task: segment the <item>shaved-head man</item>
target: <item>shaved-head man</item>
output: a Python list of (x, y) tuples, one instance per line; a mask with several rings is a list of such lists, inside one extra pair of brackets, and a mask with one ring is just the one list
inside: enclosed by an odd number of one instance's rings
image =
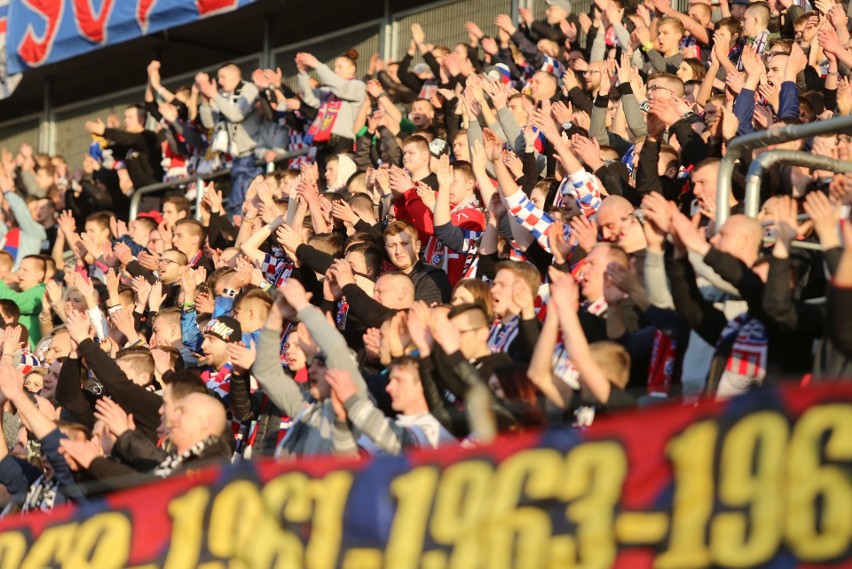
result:
[(597, 224), (601, 228), (603, 240), (619, 244), (629, 255), (645, 248), (647, 244), (642, 226), (638, 219), (634, 214), (635, 209), (629, 201), (621, 196), (613, 195), (604, 199), (597, 213)]

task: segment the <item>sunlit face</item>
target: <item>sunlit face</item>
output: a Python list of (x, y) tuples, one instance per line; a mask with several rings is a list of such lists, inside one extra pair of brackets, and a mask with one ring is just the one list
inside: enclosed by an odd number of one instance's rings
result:
[(669, 54), (677, 50), (682, 37), (682, 35), (675, 26), (669, 23), (664, 23), (658, 27), (658, 34), (656, 42), (656, 49), (662, 54)]
[(585, 259), (581, 272), (582, 277), (580, 280), (581, 292), (584, 298), (589, 301), (595, 301), (604, 296), (604, 278), (609, 256), (608, 249), (604, 246), (595, 246)]
[(56, 362), (57, 358), (67, 357), (71, 351), (71, 344), (70, 335), (66, 332), (59, 332), (53, 336), (47, 349), (45, 352), (45, 360), (48, 365), (50, 365)]
[(44, 385), (44, 378), (41, 374), (35, 373), (29, 373), (25, 378), (23, 386), (24, 386), (24, 389), (33, 394), (39, 394), (42, 389)]
[(390, 275), (380, 277), (377, 281), (373, 289), (373, 299), (384, 306), (391, 307), (395, 307), (399, 304), (399, 300), (402, 296), (400, 289), (401, 284), (398, 279)]
[(603, 61), (597, 61), (590, 63), (588, 69), (583, 72), (583, 79), (588, 90), (595, 90), (600, 87), (601, 79), (601, 74), (605, 72), (605, 67)]
[(390, 235), (385, 237), (385, 247), (388, 255), (393, 265), (399, 270), (404, 272), (410, 270), (417, 262), (420, 246), (420, 242), (416, 238), (412, 238), (407, 231), (403, 231), (395, 235)]
[(675, 101), (678, 97), (677, 93), (662, 79), (656, 78), (648, 81), (647, 95), (649, 100), (656, 101), (660, 100), (665, 101)]
[(29, 203), (30, 212), (34, 220), (41, 224), (43, 224), (54, 219), (55, 209), (53, 202), (46, 198), (35, 200)]
[(166, 318), (156, 318), (152, 328), (151, 345), (165, 346), (169, 346), (176, 340), (180, 339), (180, 336), (174, 325), (170, 325)]
[(18, 458), (26, 460), (28, 453), (28, 432), (25, 427), (21, 426), (18, 430), (14, 446), (11, 452), (12, 455)]
[(48, 367), (48, 373), (44, 376), (43, 385), (41, 396), (51, 401), (55, 401), (55, 395), (59, 374), (63, 363), (56, 361)]
[(85, 233), (88, 238), (93, 240), (98, 245), (102, 244), (109, 240), (110, 234), (110, 230), (109, 226), (104, 227), (95, 221), (89, 221), (85, 223)]
[(183, 260), (176, 251), (170, 250), (163, 253), (157, 261), (157, 268), (159, 279), (166, 284), (171, 284), (176, 282), (181, 276), (184, 267)]
[(206, 363), (215, 369), (221, 368), (227, 361), (227, 343), (219, 338), (208, 334), (204, 336), (201, 348)]
[(338, 160), (329, 160), (326, 164), (325, 175), (324, 175), (328, 188), (332, 188), (336, 187), (336, 185), (338, 174)]
[(450, 203), (454, 206), (470, 199), (474, 194), (474, 188), (475, 184), (473, 180), (468, 178), (461, 171), (453, 171), (453, 182), (450, 187), (449, 193)]
[(43, 282), (45, 277), (44, 262), (38, 259), (26, 258), (20, 264), (17, 274), (18, 285), (23, 292)]
[(530, 87), (530, 96), (537, 102), (552, 98), (556, 92), (556, 82), (552, 75), (545, 72), (536, 72), (533, 76), (529, 83)]
[(717, 189), (718, 165), (707, 165), (693, 172), (691, 176), (693, 191), (699, 206), (704, 209), (710, 209), (715, 200)]
[(523, 97), (518, 96), (510, 99), (506, 105), (514, 117), (518, 125), (523, 126), (527, 125), (529, 122), (529, 113)]
[(783, 54), (773, 55), (768, 62), (766, 75), (767, 81), (770, 85), (780, 87), (784, 81), (784, 77), (789, 56)]
[(189, 257), (193, 256), (200, 248), (199, 237), (188, 229), (186, 224), (181, 224), (175, 228), (172, 240), (172, 246)]
[(286, 358), (285, 362), (289, 370), (294, 371), (294, 372), (302, 369), (307, 365), (306, 356), (300, 345), (296, 341), (292, 341), (288, 341), (285, 345)]
[(403, 164), (405, 168), (409, 173), (413, 174), (421, 172), (424, 168), (428, 168), (430, 161), (431, 154), (419, 144), (412, 143), (404, 145), (403, 150)]
[(390, 371), (386, 391), (390, 395), (392, 408), (397, 412), (404, 413), (409, 409), (413, 408), (424, 402), (422, 385), (409, 366), (401, 366), (397, 365), (392, 367)]
[(706, 11), (693, 5), (688, 8), (687, 14), (696, 22), (706, 27), (710, 23), (706, 16)]
[(217, 78), (218, 84), (221, 90), (229, 93), (235, 91), (241, 80), (241, 75), (239, 71), (230, 67), (224, 67), (217, 72)]
[(350, 59), (343, 57), (339, 57), (335, 59), (334, 72), (340, 77), (346, 79), (350, 79), (354, 77), (355, 73), (355, 67)]
[(162, 254), (165, 249), (165, 244), (163, 239), (158, 229), (150, 232), (146, 247), (151, 253)]
[(473, 295), (468, 289), (463, 286), (458, 286), (453, 292), (451, 300), (451, 305), (458, 305), (472, 303), (476, 300)]
[(468, 144), (468, 138), (466, 134), (455, 136), (452, 146), (453, 154), (457, 160), (470, 161), (470, 156)]
[(682, 81), (686, 82), (694, 79), (694, 72), (690, 66), (683, 60), (679, 65), (676, 74)]
[(516, 305), (512, 298), (513, 294), (514, 284), (517, 278), (511, 271), (505, 270), (499, 270), (492, 282), (491, 290), (493, 311), (496, 315), (504, 316), (515, 311)]
[(567, 12), (562, 8), (558, 6), (553, 5), (549, 5), (545, 10), (545, 14), (546, 20), (549, 25), (556, 25), (568, 17)]
[(412, 103), (409, 119), (414, 123), (417, 128), (421, 129), (429, 127), (434, 117), (434, 110), (431, 104), (423, 100), (417, 100)]
[(150, 225), (132, 219), (128, 225), (128, 232), (131, 239), (136, 243), (143, 245), (147, 245), (150, 239), (151, 230), (150, 229)]

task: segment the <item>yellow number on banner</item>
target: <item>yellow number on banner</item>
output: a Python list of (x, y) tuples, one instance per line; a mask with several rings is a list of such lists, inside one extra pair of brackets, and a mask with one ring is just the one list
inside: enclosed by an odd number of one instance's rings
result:
[(437, 468), (430, 466), (421, 466), (403, 475), (396, 477), (390, 485), (390, 491), (397, 503), (396, 509), (386, 551), (386, 567), (405, 569), (417, 567), (422, 553), (426, 528), (438, 478)]
[(308, 483), (309, 491), (315, 501), (315, 505), (312, 519), (312, 529), (306, 552), (306, 566), (310, 569), (332, 569), (337, 566), (337, 561), (342, 535), (342, 521), (349, 491), (352, 485), (353, 473), (345, 469), (330, 473), (320, 480), (314, 480)]
[(580, 567), (595, 568), (609, 567), (614, 563), (617, 552), (613, 528), (615, 509), (620, 499), (622, 486), (627, 470), (627, 460), (619, 443), (608, 441), (584, 444), (572, 450), (565, 459), (564, 478), (561, 482), (560, 498), (571, 502), (566, 511), (567, 520), (577, 524), (577, 539)]
[(63, 560), (67, 559), (74, 544), (74, 538), (78, 525), (73, 523), (46, 528), (34, 542), (27, 556), (21, 565), (22, 569), (32, 569), (56, 566), (60, 564)]
[(522, 452), (508, 459), (498, 466), (494, 481), (488, 538), (489, 550), (489, 569), (495, 569), (526, 566), (541, 567), (547, 559), (552, 527), (549, 513), (538, 504), (527, 507), (519, 506), (524, 499), (539, 501), (551, 500), (555, 497), (561, 478), (563, 456), (555, 450), (539, 449)]
[(667, 453), (673, 465), (673, 478), (674, 490), (670, 538), (668, 550), (656, 558), (654, 566), (660, 569), (681, 569), (685, 567), (702, 567), (709, 564), (710, 558), (704, 538), (707, 525), (713, 509), (714, 492), (713, 463), (718, 427), (713, 421), (702, 421), (694, 424), (667, 444)]
[(172, 499), (167, 509), (172, 520), (172, 531), (169, 551), (164, 565), (164, 569), (178, 569), (197, 566), (202, 544), (203, 532), (203, 523), (207, 504), (210, 497), (209, 489), (203, 485), (191, 490), (182, 496)]
[(788, 478), (788, 511), (786, 533), (788, 543), (798, 558), (804, 561), (817, 562), (830, 560), (839, 556), (848, 550), (852, 533), (852, 483), (847, 472), (827, 462), (849, 462), (852, 458), (852, 406), (844, 403), (811, 408), (798, 420), (790, 443), (787, 468)]
[(211, 511), (207, 542), (210, 553), (220, 559), (232, 559), (241, 558), (246, 552), (248, 543), (264, 513), (264, 507), (255, 483), (245, 480), (236, 480), (226, 485), (214, 499)]
[(724, 506), (739, 509), (747, 507), (747, 511), (722, 512), (716, 515), (711, 525), (710, 542), (714, 561), (725, 566), (756, 566), (769, 560), (780, 544), (783, 509), (781, 479), (784, 454), (789, 428), (786, 418), (774, 411), (751, 413), (739, 421), (726, 435), (721, 452), (718, 497)]
[(0, 569), (18, 569), (21, 565), (27, 550), (27, 544), (26, 539), (21, 532), (14, 531), (0, 532)]
[(301, 568), (305, 565), (303, 554), (304, 545), (298, 534), (286, 529), (294, 522), (301, 524), (309, 520), (311, 508), (311, 500), (307, 490), (308, 478), (300, 473), (289, 473), (277, 477), (266, 484), (262, 490), (262, 497), (267, 513), (262, 519), (252, 546), (249, 550), (249, 566), (256, 567)]
[(486, 462), (471, 460), (455, 464), (446, 469), (439, 484), (435, 501), (434, 513), (430, 525), (430, 533), (438, 544), (454, 546), (448, 563), (450, 569), (472, 569), (480, 565), (482, 561), (481, 538), (487, 503), (492, 497), (490, 493), (490, 480), (493, 467)]
[(88, 519), (81, 525), (75, 536), (73, 550), (62, 566), (83, 569), (89, 567), (97, 569), (118, 568), (125, 567), (129, 557), (132, 530), (130, 522), (125, 515), (118, 513), (102, 513)]

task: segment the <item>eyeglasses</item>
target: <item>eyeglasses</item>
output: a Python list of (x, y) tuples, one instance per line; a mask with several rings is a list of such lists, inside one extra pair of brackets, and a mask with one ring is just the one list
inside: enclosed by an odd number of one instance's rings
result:
[(650, 92), (661, 90), (667, 91), (674, 94), (674, 90), (658, 85), (654, 84), (656, 85), (651, 85), (647, 87), (647, 91)]
[(601, 73), (601, 71), (599, 70), (586, 70), (581, 73), (585, 76), (591, 75), (597, 73)]
[(163, 258), (161, 258), (156, 261), (157, 265), (164, 264), (172, 263), (177, 264), (181, 264), (176, 261), (169, 259)]

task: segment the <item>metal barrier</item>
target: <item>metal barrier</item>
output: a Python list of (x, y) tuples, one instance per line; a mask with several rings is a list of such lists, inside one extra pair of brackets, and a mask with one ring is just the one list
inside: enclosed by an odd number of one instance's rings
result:
[[(180, 178), (166, 182), (148, 185), (135, 190), (131, 198), (129, 213), (129, 221), (137, 218), (140, 201), (145, 196), (192, 183), (196, 183), (195, 218), (200, 220), (201, 202), (203, 195), (201, 189), (204, 183), (230, 174), (230, 169), (221, 169), (207, 174)], [(274, 160), (268, 163), (263, 160), (257, 160), (256, 165), (264, 168), (267, 175), (275, 170), (276, 164), (284, 160), (306, 155), (310, 152), (310, 148), (306, 147), (292, 152), (279, 153)]]
[[(740, 159), (746, 152), (771, 144), (776, 144), (823, 134), (830, 134), (852, 130), (852, 115), (800, 125), (791, 125), (745, 135), (734, 139), (728, 146), (719, 168), (717, 187), (716, 226), (721, 227), (729, 216), (730, 210), (729, 196), (732, 182), (731, 180), (736, 161)], [(759, 207), (759, 183), (750, 190), (747, 189), (745, 197), (745, 214), (751, 217), (756, 217)]]
[[(802, 151), (786, 150), (782, 149), (764, 152), (755, 159), (749, 167), (746, 177), (746, 214), (749, 215), (749, 197), (759, 200), (755, 207), (759, 207), (760, 188), (762, 177), (765, 171), (778, 163), (782, 163), (838, 172), (852, 172), (852, 161), (844, 161)], [(802, 241), (792, 241), (791, 246), (803, 249), (816, 250), (822, 250), (822, 246), (818, 243)], [(804, 221), (810, 218), (807, 214), (801, 214), (797, 217), (797, 221)], [(771, 221), (761, 223), (765, 226), (772, 225)]]

